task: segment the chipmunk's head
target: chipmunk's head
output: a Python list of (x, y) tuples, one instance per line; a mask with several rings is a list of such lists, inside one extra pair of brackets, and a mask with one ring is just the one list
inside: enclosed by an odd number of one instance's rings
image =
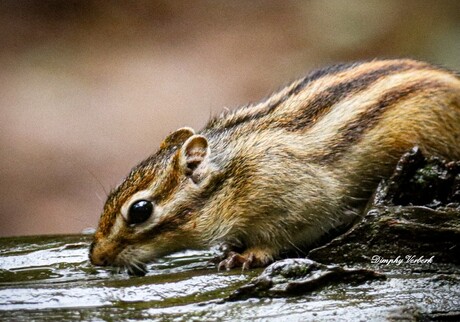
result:
[(93, 242), (90, 248), (90, 261), (95, 265), (125, 267), (131, 272), (144, 271), (144, 264), (167, 254), (187, 248), (198, 248), (203, 246), (199, 243), (200, 228), (195, 219), (202, 203), (202, 193), (205, 186), (209, 186), (213, 171), (209, 157), (210, 153), (207, 140), (204, 136), (195, 134), (191, 128), (182, 128), (171, 134), (164, 140), (158, 152), (135, 167), (120, 186), (111, 192), (105, 204)]

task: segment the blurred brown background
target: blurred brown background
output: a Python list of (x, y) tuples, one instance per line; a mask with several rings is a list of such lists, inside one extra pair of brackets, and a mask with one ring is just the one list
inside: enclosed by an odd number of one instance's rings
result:
[(204, 1), (98, 1), (44, 0), (27, 1), (3, 0), (0, 6), (0, 236), (34, 234), (77, 233), (87, 227), (95, 227), (105, 198), (105, 192), (116, 186), (131, 167), (154, 151), (164, 136), (178, 127), (188, 125), (198, 129), (203, 126), (211, 114), (259, 99), (312, 69), (335, 62), (380, 57), (411, 57), (426, 60), (460, 70), (460, 1), (339, 0), (317, 1)]

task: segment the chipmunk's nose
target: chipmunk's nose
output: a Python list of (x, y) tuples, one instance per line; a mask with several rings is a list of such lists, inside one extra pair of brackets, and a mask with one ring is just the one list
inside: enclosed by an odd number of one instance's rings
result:
[(93, 265), (100, 266), (108, 266), (109, 264), (109, 259), (108, 255), (103, 252), (100, 247), (97, 247), (96, 243), (92, 242), (90, 246), (89, 253), (89, 257), (90, 261)]

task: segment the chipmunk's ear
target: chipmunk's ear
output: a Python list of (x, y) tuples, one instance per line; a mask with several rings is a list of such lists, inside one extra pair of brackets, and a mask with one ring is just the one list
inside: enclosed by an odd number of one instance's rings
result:
[(188, 127), (183, 127), (170, 134), (165, 138), (160, 147), (160, 149), (164, 149), (175, 146), (180, 146), (189, 138), (195, 134), (194, 130), (192, 128)]
[(210, 151), (206, 137), (202, 135), (193, 135), (185, 141), (181, 149), (180, 155), (181, 161), (181, 165), (183, 168), (186, 175), (190, 176), (195, 183), (197, 183), (206, 175), (208, 167), (208, 159)]

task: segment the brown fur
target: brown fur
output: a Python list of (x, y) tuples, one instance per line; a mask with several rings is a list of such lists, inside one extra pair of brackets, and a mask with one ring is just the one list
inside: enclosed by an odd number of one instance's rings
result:
[[(451, 159), (460, 159), (460, 80), (451, 72), (412, 60), (379, 60), (335, 66), (317, 71), (283, 89), (259, 104), (246, 106), (211, 120), (203, 130), (196, 134), (189, 128), (180, 129), (167, 137), (157, 152), (132, 170), (123, 183), (110, 194), (103, 211), (90, 253), (91, 262), (99, 265), (136, 266), (172, 252), (188, 248), (204, 248), (217, 243), (224, 243), (231, 249), (243, 250), (242, 254), (231, 253), (219, 266), (229, 268), (235, 266), (259, 266), (267, 264), (282, 252), (305, 248), (336, 227), (350, 222), (359, 215), (367, 199), (380, 179), (388, 176), (401, 154), (418, 144), (425, 153)], [(144, 224), (127, 225), (126, 214), (130, 205), (138, 199), (148, 199), (154, 203), (154, 213)]]

